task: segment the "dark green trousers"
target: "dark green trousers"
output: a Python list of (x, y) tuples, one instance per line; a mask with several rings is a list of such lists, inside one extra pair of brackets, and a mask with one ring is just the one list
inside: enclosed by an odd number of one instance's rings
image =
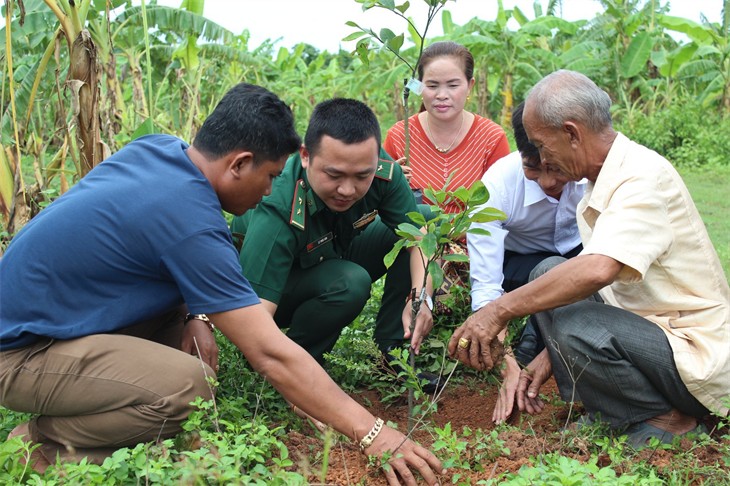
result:
[[(288, 328), (287, 335), (321, 362), (325, 353), (331, 351), (342, 330), (358, 316), (369, 298), (372, 283), (386, 274), (384, 293), (376, 320), (374, 339), (381, 350), (403, 343), (402, 313), (408, 293), (411, 289), (410, 254), (403, 250), (389, 269), (384, 268), (383, 258), (393, 247), (398, 238), (378, 217), (365, 231), (354, 239), (347, 253), (340, 259), (327, 260), (309, 269), (293, 268), (290, 274), (274, 318), (280, 328)], [(428, 217), (428, 208), (418, 208)]]

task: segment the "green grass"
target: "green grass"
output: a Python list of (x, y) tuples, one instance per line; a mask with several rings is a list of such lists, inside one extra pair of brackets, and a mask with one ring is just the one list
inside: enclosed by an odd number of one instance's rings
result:
[[(201, 403), (201, 411), (193, 414), (185, 425), (186, 432), (173, 439), (120, 450), (103, 465), (69, 464), (50, 469), (43, 477), (33, 474), (19, 460), (30, 452), (19, 441), (2, 442), (2, 438), (16, 425), (29, 417), (0, 407), (0, 484), (88, 483), (105, 484), (228, 484), (242, 481), (253, 484), (306, 484), (307, 472), (294, 465), (282, 441), (285, 431), (302, 427), (302, 422), (293, 415), (280, 395), (251, 368), (232, 345), (221, 337), (219, 344), (226, 372), (221, 373), (217, 408)], [(531, 465), (479, 484), (529, 484), (550, 480), (563, 484), (578, 484), (570, 478), (591, 478), (592, 484), (697, 484), (692, 481), (705, 478), (708, 484), (730, 485), (727, 473), (730, 466), (729, 425), (726, 420), (721, 423), (724, 441), (709, 443), (723, 451), (724, 464), (706, 464), (701, 457), (701, 449), (673, 450), (673, 468), (659, 468), (624, 450), (622, 443), (607, 439), (592, 442), (587, 460), (580, 462), (553, 452), (536, 457)], [(373, 365), (378, 353), (372, 342), (372, 326), (382, 288), (374, 286), (374, 296), (353, 325), (347, 328), (329, 359), (328, 371), (346, 390), (353, 392), (364, 387), (376, 388), (387, 401), (388, 394), (402, 395), (395, 384), (379, 376)], [(730, 276), (730, 205), (729, 194), (730, 166), (714, 166), (709, 169), (679, 169), (694, 199), (720, 257), (726, 277)], [(454, 461), (451, 481), (460, 484), (461, 471), (474, 470), (482, 460), (507, 453), (498, 436), (452, 431), (449, 427), (433, 431), (441, 459)], [(462, 306), (465, 312), (439, 321), (421, 358), (422, 366), (436, 370), (444, 362), (442, 348), (453, 330), (468, 314), (468, 306)], [(320, 449), (311, 449), (309, 472), (326, 471), (327, 460)], [(454, 381), (493, 379), (491, 375), (462, 368), (454, 376)], [(464, 456), (464, 447), (479, 459), (474, 462)], [(612, 458), (606, 466), (606, 457)]]
[(680, 168), (679, 171), (685, 182), (694, 200), (722, 263), (726, 278), (730, 279), (730, 165), (707, 168)]

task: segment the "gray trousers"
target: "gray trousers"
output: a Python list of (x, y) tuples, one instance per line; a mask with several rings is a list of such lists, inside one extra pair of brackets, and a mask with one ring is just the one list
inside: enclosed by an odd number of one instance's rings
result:
[[(16, 411), (38, 414), (29, 424), (30, 439), (48, 446), (50, 454), (42, 448), (41, 452), (53, 463), (56, 453), (71, 458), (79, 455), (92, 457), (94, 448), (116, 448), (172, 436), (181, 431), (181, 424), (193, 409), (190, 404), (198, 395), (210, 400), (212, 395), (204, 374), (214, 377), (214, 372), (206, 365), (204, 371), (200, 360), (179, 350), (184, 314), (176, 310), (158, 318), (139, 323), (116, 334), (100, 334), (64, 341), (45, 339), (27, 347), (0, 352), (0, 405)], [(75, 455), (74, 450), (91, 449)]]
[[(545, 340), (553, 370), (562, 398), (567, 401), (580, 400), (591, 417), (597, 414), (613, 428), (621, 428), (663, 414), (675, 408), (685, 414), (697, 417), (705, 416), (709, 411), (690, 394), (679, 376), (670, 345), (663, 330), (657, 325), (629, 311), (605, 304), (597, 294), (591, 298), (549, 311), (534, 314)], [(531, 279), (535, 279), (566, 259), (560, 257), (552, 257), (542, 262), (531, 274)]]

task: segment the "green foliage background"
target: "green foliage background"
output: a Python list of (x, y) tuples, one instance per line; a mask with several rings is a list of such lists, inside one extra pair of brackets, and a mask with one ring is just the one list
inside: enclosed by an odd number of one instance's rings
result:
[[(145, 11), (125, 0), (99, 1), (37, 0), (26, 0), (23, 22), (16, 1), (4, 3), (3, 16), (11, 2), (15, 6), (0, 35), (4, 66), (0, 97), (0, 186), (2, 222), (0, 237), (5, 243), (24, 223), (18, 208), (28, 207), (29, 217), (78, 180), (78, 149), (70, 95), (65, 85), (70, 53), (50, 6), (83, 10), (80, 21), (96, 42), (103, 71), (100, 87), (102, 139), (113, 152), (135, 137), (151, 131), (168, 132), (190, 141), (207, 114), (230, 87), (242, 81), (264, 85), (290, 104), (302, 135), (314, 104), (334, 96), (360, 98), (375, 110), (384, 132), (404, 114), (399, 97), (408, 68), (373, 42), (361, 47), (361, 57), (350, 52), (324, 53), (307, 44), (276, 49), (271, 42), (252, 48), (247, 32), (237, 36), (191, 10), (160, 7), (149, 1)], [(628, 136), (666, 156), (678, 167), (699, 207), (726, 272), (730, 276), (730, 162), (730, 0), (722, 0), (723, 14), (719, 24), (665, 16), (667, 1), (603, 0), (604, 12), (589, 21), (570, 22), (554, 16), (558, 1), (530, 12), (500, 8), (496, 19), (474, 18), (462, 26), (453, 23), (446, 7), (440, 19), (446, 37), (468, 46), (476, 58), (476, 86), (467, 108), (501, 123), (509, 134), (508, 116), (512, 108), (543, 75), (560, 68), (579, 70), (595, 80), (614, 99), (614, 124)], [(202, 403), (178, 440), (121, 450), (104, 465), (64, 465), (41, 478), (32, 475), (20, 460), (29, 451), (17, 441), (0, 443), (0, 483), (69, 484), (229, 484), (236, 481), (257, 484), (306, 484), (307, 478), (294, 470), (282, 441), (283, 430), (303, 426), (269, 384), (252, 371), (235, 347), (220, 339), (221, 362), (225, 363), (217, 409)], [(638, 481), (642, 484), (687, 484), (697, 471), (710, 484), (729, 484), (730, 453), (727, 440), (712, 445), (724, 452), (725, 464), (700, 465), (692, 450), (675, 455), (674, 470), (658, 471), (624, 452), (621, 443), (596, 441), (585, 464), (550, 454), (535, 460), (534, 468), (484, 483), (529, 484), (549, 479), (556, 484), (619, 484)], [(348, 392), (375, 386), (385, 398), (402, 396), (402, 386), (378, 371), (371, 333), (381, 290), (376, 284), (373, 297), (355, 323), (348, 327), (328, 359), (328, 371)], [(435, 432), (441, 457), (450, 457), (456, 469), (476, 467), (462, 456), (466, 449), (492, 460), (505, 452), (495, 436), (443, 428)], [(439, 321), (422, 354), (422, 367), (450, 372), (453, 365), (444, 359), (443, 344), (469, 311), (463, 300), (451, 303), (456, 313)], [(28, 417), (0, 408), (0, 437)], [(321, 451), (312, 451), (308, 473), (322, 474), (327, 462)], [(402, 55), (414, 58), (413, 36), (404, 25)], [(454, 380), (495, 380), (494, 376), (459, 370)], [(679, 44), (668, 33), (683, 32), (690, 40)], [(596, 459), (611, 456), (613, 467), (598, 467)], [(519, 28), (509, 28), (508, 20), (515, 19)], [(197, 441), (203, 448), (193, 448), (188, 440)]]
[[(149, 1), (145, 11), (127, 1), (77, 1), (72, 8), (67, 0), (26, 0), (24, 17), (16, 4), (0, 38), (6, 69), (1, 95), (1, 150), (14, 173), (17, 162), (29, 183), (38, 182), (43, 193), (62, 173), (71, 185), (75, 179), (72, 107), (70, 94), (64, 84), (69, 64), (69, 51), (63, 38), (57, 36), (59, 23), (48, 6), (56, 5), (70, 13), (81, 12), (79, 22), (91, 32), (103, 70), (100, 91), (102, 139), (113, 152), (136, 136), (151, 131), (168, 132), (190, 141), (205, 117), (228, 88), (241, 81), (260, 84), (280, 95), (291, 106), (302, 134), (312, 107), (318, 102), (333, 96), (355, 97), (368, 103), (379, 117), (384, 131), (403, 115), (400, 99), (403, 78), (410, 74), (409, 68), (371, 39), (361, 39), (360, 56), (346, 51), (322, 52), (308, 44), (276, 49), (270, 41), (252, 48), (247, 30), (238, 36), (196, 13), (203, 8), (168, 8)], [(725, 0), (721, 23), (699, 23), (666, 15), (667, 2), (634, 0), (602, 1), (605, 11), (593, 19), (569, 22), (554, 15), (559, 2), (550, 2), (546, 12), (536, 3), (533, 13), (500, 8), (495, 19), (475, 18), (463, 25), (454, 24), (449, 13), (447, 0), (439, 18), (446, 38), (465, 44), (474, 54), (476, 84), (468, 109), (498, 121), (508, 130), (511, 109), (543, 75), (561, 68), (582, 71), (608, 91), (615, 103), (614, 120), (634, 138), (665, 155), (678, 165), (728, 164), (730, 149), (728, 139), (730, 96), (730, 10)], [(403, 33), (388, 33), (398, 39), (402, 58), (415, 60), (418, 39), (404, 22)], [(407, 4), (379, 2), (392, 8), (408, 15)], [(683, 33), (690, 39), (680, 44), (668, 34)]]

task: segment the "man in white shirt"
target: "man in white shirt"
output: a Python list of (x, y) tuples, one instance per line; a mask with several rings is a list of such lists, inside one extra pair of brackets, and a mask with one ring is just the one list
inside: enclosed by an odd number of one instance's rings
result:
[[(470, 262), (472, 309), (475, 312), (488, 303), (528, 282), (531, 271), (543, 260), (552, 256), (574, 257), (582, 248), (575, 217), (577, 204), (583, 196), (585, 181), (573, 182), (554, 171), (542, 166), (537, 148), (530, 144), (522, 124), (523, 102), (512, 113), (512, 124), (518, 150), (499, 160), (481, 178), (491, 196), (485, 206), (501, 209), (507, 215), (507, 219), (488, 223), (475, 223), (474, 227), (490, 231), (490, 236), (467, 233), (467, 239)], [(545, 345), (534, 322), (531, 318), (527, 323), (518, 344), (514, 349), (515, 358), (508, 356), (502, 374), (504, 379), (493, 414), (493, 420), (499, 424), (511, 415), (519, 376), (519, 365), (527, 366)]]
[(730, 288), (704, 224), (681, 177), (666, 159), (613, 130), (610, 112), (611, 98), (582, 73), (560, 70), (542, 79), (528, 95), (522, 119), (530, 140), (539, 150), (542, 163), (574, 181), (588, 179), (585, 196), (577, 208), (577, 220), (584, 248), (579, 256), (555, 265), (556, 256), (541, 264), (528, 284), (485, 305), (454, 332), (448, 346), (451, 356), (476, 369), (491, 369), (499, 355), (493, 341), (512, 318), (533, 313), (548, 346), (520, 374), (517, 395), (518, 407), (532, 414), (544, 407), (538, 395), (541, 385), (554, 374), (564, 400), (578, 394), (590, 419), (598, 418), (628, 436), (627, 443), (637, 448), (645, 446), (652, 437), (670, 443), (674, 437), (703, 430), (700, 419), (710, 411), (720, 416), (728, 416), (730, 363)]

